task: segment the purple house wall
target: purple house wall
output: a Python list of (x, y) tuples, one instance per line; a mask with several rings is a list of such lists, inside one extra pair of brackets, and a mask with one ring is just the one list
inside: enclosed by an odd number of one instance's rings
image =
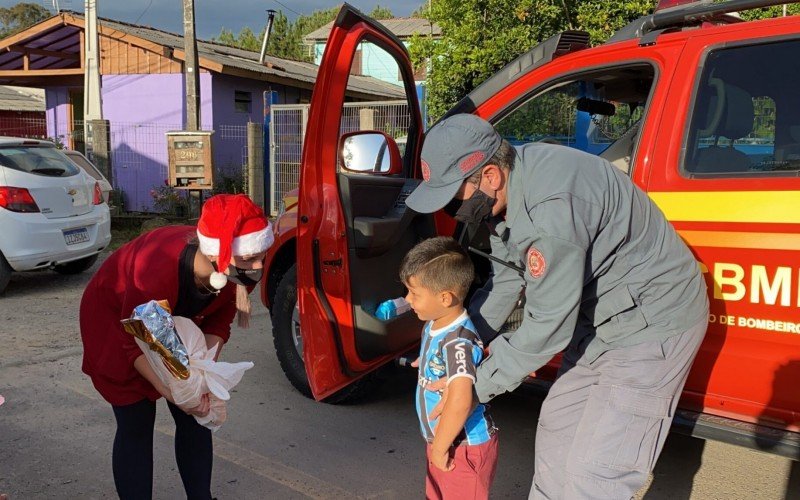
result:
[[(277, 92), (279, 104), (292, 104), (310, 101), (311, 90), (234, 77), (222, 74), (214, 74), (212, 80), (213, 110), (215, 129), (214, 155), (217, 172), (222, 175), (237, 175), (246, 158), (246, 144), (245, 127), (248, 122), (263, 123), (263, 100), (264, 92), (270, 90)], [(236, 101), (237, 93), (240, 97), (250, 97), (249, 113), (237, 110)]]
[[(111, 123), (111, 143), (114, 186), (123, 189), (126, 211), (149, 211), (152, 207), (151, 189), (163, 185), (168, 177), (167, 166), (168, 162), (166, 132), (181, 129), (184, 122), (185, 105), (184, 92), (184, 79), (182, 74), (154, 74), (150, 75), (111, 75), (103, 76), (102, 86), (104, 118)], [(211, 74), (200, 73), (201, 123), (203, 129), (213, 129), (213, 119), (211, 85)]]
[[(153, 209), (151, 191), (154, 187), (163, 185), (168, 176), (166, 132), (183, 129), (185, 109), (183, 74), (134, 74), (130, 75), (103, 75), (102, 80), (103, 115), (111, 124), (111, 137), (113, 185), (123, 191), (125, 211), (149, 211)], [(201, 121), (203, 130), (213, 130), (214, 163), (217, 176), (240, 177), (246, 154), (246, 124), (250, 121), (263, 122), (263, 93), (267, 90), (277, 91), (279, 103), (308, 102), (312, 91), (220, 74), (201, 73)], [(48, 136), (58, 139), (66, 145), (70, 145), (69, 103), (69, 87), (53, 87), (46, 89), (46, 115)], [(236, 101), (237, 91), (240, 99), (248, 94), (250, 98), (249, 112), (237, 111)], [(81, 137), (76, 130), (76, 139)]]

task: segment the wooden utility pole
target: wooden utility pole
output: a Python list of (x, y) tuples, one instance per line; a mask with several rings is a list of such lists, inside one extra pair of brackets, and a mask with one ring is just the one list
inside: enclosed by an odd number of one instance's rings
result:
[(82, 64), (84, 71), (84, 135), (85, 154), (103, 174), (113, 186), (114, 181), (111, 163), (110, 136), (110, 126), (109, 121), (103, 120), (100, 65), (100, 56), (99, 33), (97, 15), (97, 0), (85, 0), (85, 21), (84, 34), (82, 38), (84, 49)]
[(84, 54), (80, 54), (83, 58), (84, 78), (84, 116), (80, 118), (84, 120), (86, 137), (87, 142), (89, 133), (88, 126), (90, 120), (102, 120), (101, 79), (99, 65), (100, 58), (98, 25), (97, 16), (97, 0), (85, 0), (85, 19)]
[(197, 54), (197, 46), (195, 32), (194, 7), (194, 0), (183, 0), (183, 14), (185, 58), (184, 65), (186, 106), (186, 130), (191, 131), (196, 131), (200, 129), (200, 93)]

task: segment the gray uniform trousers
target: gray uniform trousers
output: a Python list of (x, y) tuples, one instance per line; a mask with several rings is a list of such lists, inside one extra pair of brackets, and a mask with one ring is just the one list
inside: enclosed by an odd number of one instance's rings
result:
[(529, 499), (629, 499), (644, 485), (664, 445), (681, 392), (706, 330), (707, 318), (683, 333), (672, 336), (663, 341), (653, 341), (607, 351), (593, 361), (587, 361), (579, 348), (571, 346), (566, 350), (559, 375), (542, 406), (535, 441), (535, 473)]

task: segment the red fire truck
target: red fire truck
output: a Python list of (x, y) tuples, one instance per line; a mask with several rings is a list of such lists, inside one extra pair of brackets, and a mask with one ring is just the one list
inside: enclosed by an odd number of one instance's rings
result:
[[(685, 388), (674, 424), (701, 437), (720, 439), (800, 459), (800, 140), (800, 63), (800, 15), (745, 22), (735, 12), (784, 3), (766, 0), (732, 0), (719, 3), (662, 1), (654, 14), (636, 20), (600, 46), (589, 48), (588, 34), (572, 30), (550, 38), (519, 57), (460, 101), (449, 113), (472, 112), (488, 120), (514, 145), (539, 140), (554, 141), (597, 154), (624, 171), (654, 200), (694, 252), (708, 281), (712, 321)], [(400, 41), (379, 24), (345, 4), (334, 23), (321, 65), (311, 104), (298, 191), (284, 199), (286, 208), (275, 224), (276, 242), (267, 255), (261, 300), (271, 309), (275, 347), (284, 372), (297, 389), (318, 399), (336, 403), (355, 396), (369, 385), (371, 373), (417, 345), (421, 325), (411, 312), (383, 322), (373, 315), (378, 302), (405, 293), (396, 275), (402, 257), (419, 240), (438, 234), (453, 235), (467, 245), (489, 251), (485, 235), (464, 230), (442, 213), (423, 216), (405, 208), (404, 200), (420, 181), (419, 158), (423, 129), (408, 53)], [(394, 136), (383, 129), (342, 133), (344, 97), (351, 66), (363, 41), (382, 48), (396, 60), (406, 90), (410, 120), (399, 149)], [(479, 286), (490, 268), (484, 259), (476, 258)], [(554, 375), (555, 360), (533, 378), (546, 381)]]

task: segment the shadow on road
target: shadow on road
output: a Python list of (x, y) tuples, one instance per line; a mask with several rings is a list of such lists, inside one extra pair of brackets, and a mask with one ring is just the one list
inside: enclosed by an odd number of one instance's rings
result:
[[(798, 392), (797, 385), (800, 380), (800, 360), (791, 360), (777, 369), (774, 376), (771, 399), (767, 404), (764, 412), (759, 418), (759, 424), (766, 426), (774, 425), (778, 427), (783, 427), (788, 424), (795, 426), (799, 423), (796, 419), (796, 414), (794, 414), (795, 420), (787, 422), (785, 418), (792, 414), (783, 408), (796, 408), (796, 402), (798, 398)], [(800, 499), (800, 462), (800, 452), (798, 452), (792, 463), (786, 486), (785, 500), (791, 500)], [(765, 432), (765, 435), (756, 435), (756, 444), (761, 450), (769, 451), (774, 448), (776, 437), (783, 437), (784, 433), (773, 434)], [(779, 417), (772, 415), (782, 410), (783, 415)]]
[(643, 497), (644, 500), (688, 500), (691, 496), (694, 486), (694, 479), (702, 464), (702, 458), (705, 447), (705, 440), (671, 432), (667, 439), (662, 453), (653, 472), (653, 478), (652, 483)]

